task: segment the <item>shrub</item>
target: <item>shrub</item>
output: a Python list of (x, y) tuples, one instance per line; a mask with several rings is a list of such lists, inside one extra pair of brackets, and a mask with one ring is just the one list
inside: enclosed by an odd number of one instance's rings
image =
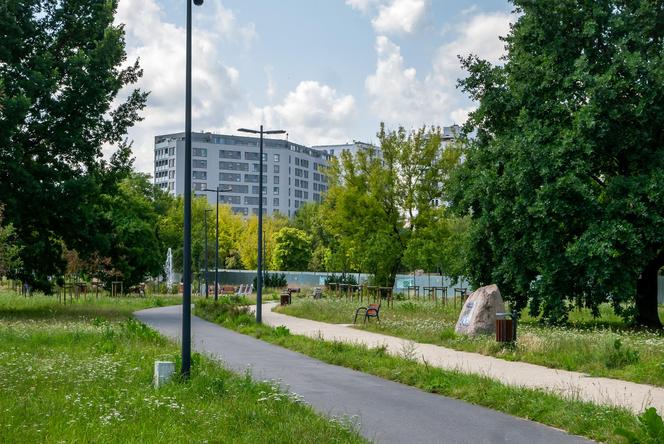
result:
[(616, 338), (613, 343), (612, 346), (607, 355), (605, 364), (608, 369), (622, 368), (627, 365), (634, 364), (639, 361), (639, 352), (631, 347), (624, 346), (619, 338)]

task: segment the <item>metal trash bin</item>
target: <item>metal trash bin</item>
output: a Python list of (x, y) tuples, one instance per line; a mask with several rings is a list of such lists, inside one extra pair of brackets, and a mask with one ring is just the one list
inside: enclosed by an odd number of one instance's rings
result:
[(517, 312), (513, 312), (509, 313), (496, 313), (496, 342), (506, 343), (515, 342), (517, 338)]
[(280, 305), (282, 305), (282, 306), (291, 304), (291, 296), (290, 292), (285, 292), (287, 293), (281, 293), (280, 298)]

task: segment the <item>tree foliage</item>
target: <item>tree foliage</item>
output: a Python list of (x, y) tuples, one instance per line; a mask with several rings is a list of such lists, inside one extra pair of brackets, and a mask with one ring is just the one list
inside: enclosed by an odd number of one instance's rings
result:
[(460, 84), (480, 106), (470, 117), (465, 132), (477, 132), (466, 153), (466, 160), (457, 177), (453, 198), (458, 208), (473, 215), (468, 264), (474, 285), (497, 283), (505, 296), (521, 309), (529, 303), (531, 311), (553, 321), (564, 321), (572, 302), (597, 310), (599, 303), (611, 301), (619, 312), (625, 302), (636, 303), (636, 320), (643, 325), (662, 327), (657, 315), (656, 272), (664, 263), (664, 9), (659, 2), (555, 0), (537, 1), (515, 0), (518, 18), (505, 40), (508, 53), (502, 66), (494, 66), (473, 56), (462, 61), (470, 76)]
[[(419, 246), (433, 250), (446, 239), (426, 235), (428, 229), (435, 231), (434, 226), (441, 222), (444, 210), (433, 205), (434, 200), (442, 199), (443, 183), (458, 160), (459, 151), (456, 145), (442, 145), (440, 128), (421, 129), (409, 132), (402, 128), (389, 132), (382, 124), (378, 137), (381, 148), (380, 157), (375, 150), (360, 150), (356, 156), (344, 151), (339, 161), (333, 161), (329, 171), (330, 179), (330, 188), (323, 203), (323, 217), (325, 229), (334, 240), (335, 246), (331, 253), (343, 267), (337, 271), (364, 271), (373, 274), (376, 282), (382, 285), (391, 285), (402, 267), (405, 254), (414, 239), (418, 239)], [(411, 248), (411, 259), (417, 255)]]
[(291, 227), (284, 227), (277, 232), (274, 239), (275, 243), (272, 259), (273, 266), (278, 270), (292, 271), (299, 271), (306, 270), (312, 255), (311, 248), (312, 241), (310, 235), (299, 229)]
[[(63, 273), (62, 242), (83, 254), (92, 254), (104, 240), (94, 211), (96, 198), (112, 189), (131, 167), (129, 146), (123, 141), (126, 132), (139, 118), (138, 113), (145, 103), (146, 94), (134, 89), (124, 101), (114, 104), (119, 90), (137, 81), (141, 73), (137, 63), (125, 65), (124, 32), (121, 25), (113, 24), (118, 1), (6, 0), (0, 6), (0, 79), (4, 92), (0, 100), (0, 201), (5, 205), (7, 220), (15, 226), (17, 236), (24, 247), (20, 253), (23, 264), (20, 277), (46, 290), (51, 289), (47, 277)], [(118, 153), (108, 162), (103, 160), (101, 147), (105, 144), (118, 147)]]
[(16, 273), (14, 272), (22, 266), (19, 254), (21, 247), (17, 244), (14, 227), (10, 224), (6, 225), (4, 224), (3, 207), (0, 205), (0, 276), (9, 276)]

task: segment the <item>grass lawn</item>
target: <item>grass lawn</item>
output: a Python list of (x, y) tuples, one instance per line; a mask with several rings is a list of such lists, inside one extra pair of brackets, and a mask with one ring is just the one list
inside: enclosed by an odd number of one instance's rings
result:
[[(602, 317), (594, 321), (587, 310), (571, 312), (569, 326), (563, 327), (543, 326), (536, 320), (525, 315), (518, 325), (518, 338), (516, 346), (504, 346), (496, 343), (494, 337), (484, 336), (472, 338), (456, 335), (454, 329), (461, 306), (443, 305), (421, 300), (395, 301), (393, 308), (385, 306), (381, 308), (381, 323), (373, 321), (364, 326), (358, 323), (356, 327), (421, 342), (440, 345), (454, 349), (485, 354), (508, 360), (522, 361), (554, 368), (583, 372), (596, 376), (603, 376), (660, 386), (664, 386), (664, 333), (628, 329), (607, 305), (602, 307)], [(330, 298), (318, 300), (303, 298), (293, 300), (293, 304), (285, 307), (277, 307), (276, 311), (294, 316), (332, 323), (352, 323), (355, 309), (363, 304)]]
[(318, 415), (308, 406), (292, 396), (281, 392), (271, 384), (252, 381), (250, 377), (235, 375), (200, 355), (193, 355), (192, 376), (187, 382), (174, 381), (157, 390), (151, 385), (154, 360), (179, 360), (179, 347), (129, 316), (133, 311), (145, 307), (178, 302), (179, 298), (101, 299), (62, 306), (53, 298), (35, 296), (27, 299), (6, 293), (0, 294), (0, 442), (133, 442), (137, 443), (156, 442), (270, 442), (280, 443), (303, 442), (365, 442), (350, 425), (341, 420), (333, 421)]
[(478, 404), (516, 416), (536, 421), (602, 442), (617, 443), (624, 442), (616, 433), (618, 427), (640, 434), (640, 427), (636, 417), (627, 410), (613, 407), (595, 405), (590, 403), (564, 398), (539, 390), (507, 386), (489, 378), (431, 367), (405, 356), (397, 357), (388, 354), (384, 348), (368, 348), (364, 346), (318, 340), (291, 334), (286, 327), (273, 328), (256, 324), (245, 308), (230, 304), (215, 304), (211, 302), (198, 302), (194, 311), (196, 315), (238, 331), (330, 363), (347, 367), (432, 392)]

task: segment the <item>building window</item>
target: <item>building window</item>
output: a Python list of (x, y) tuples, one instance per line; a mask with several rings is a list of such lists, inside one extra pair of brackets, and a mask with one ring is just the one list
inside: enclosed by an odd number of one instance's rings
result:
[(295, 186), (298, 187), (300, 186), (300, 181), (299, 179), (295, 179)]
[(303, 176), (304, 178), (308, 178), (309, 175), (307, 170), (303, 170)]
[(219, 173), (219, 180), (221, 181), (236, 182), (240, 182), (241, 180), (241, 174), (237, 173)]
[(193, 148), (192, 153), (193, 151), (193, 156), (198, 157), (207, 157), (207, 149), (203, 148)]
[(313, 184), (313, 189), (314, 191), (318, 191), (318, 185), (315, 181)]
[(274, 184), (278, 184), (280, 183), (279, 180), (279, 176), (273, 176), (273, 182)]
[(219, 150), (219, 158), (236, 159), (241, 159), (241, 153), (240, 151), (230, 150)]
[(219, 164), (219, 169), (221, 170), (234, 171), (248, 171), (248, 166), (250, 165), (246, 163), (236, 162), (220, 161)]
[(207, 160), (195, 159), (193, 159), (192, 162), (192, 166), (193, 168), (197, 168), (206, 169), (207, 167)]
[(171, 159), (168, 161), (168, 165), (171, 169), (172, 168), (175, 166), (175, 159)]
[(170, 170), (169, 172), (168, 170), (168, 175), (169, 179), (174, 179), (175, 177), (175, 172), (174, 170)]
[(300, 187), (303, 188), (307, 188), (308, 190), (308, 181), (302, 180), (300, 180)]
[(296, 209), (299, 208), (300, 204), (300, 201), (299, 200), (295, 200), (294, 202), (294, 206)]
[(250, 186), (246, 185), (230, 184), (230, 192), (237, 193), (241, 193), (245, 194), (249, 192), (249, 187)]
[[(252, 186), (252, 194), (258, 194), (259, 187), (257, 186)], [(267, 187), (265, 186), (263, 186), (263, 193), (261, 194), (266, 194), (267, 192)]]
[(196, 191), (201, 191), (207, 188), (206, 183), (198, 182), (193, 182), (193, 189)]
[(255, 163), (253, 164), (252, 165), (252, 171), (258, 173), (260, 170), (260, 165), (259, 163)]
[(300, 164), (300, 166), (307, 168), (309, 167), (309, 161), (304, 159), (301, 159)]
[(320, 200), (320, 194), (316, 193), (313, 193), (313, 200), (317, 202), (321, 201)]
[[(244, 176), (244, 180), (245, 182), (254, 183), (258, 183), (259, 181), (259, 175), (255, 174), (245, 174)], [(263, 174), (263, 182), (267, 184), (267, 176)]]
[(248, 208), (244, 207), (231, 207), (232, 211), (236, 214), (239, 214), (248, 215)]
[(173, 156), (175, 153), (175, 148), (169, 148), (169, 156)]
[(320, 181), (320, 174), (316, 172), (314, 172), (313, 177), (314, 180), (316, 181)]
[(247, 160), (259, 160), (259, 153), (257, 152), (245, 152), (244, 155), (244, 159)]
[(294, 196), (297, 198), (302, 198), (302, 191), (298, 189), (297, 188), (294, 192)]
[(309, 192), (305, 191), (303, 193), (303, 198), (306, 200), (308, 200), (308, 193)]
[(193, 179), (202, 180), (206, 180), (207, 178), (207, 172), (205, 171), (192, 171), (192, 175)]
[(298, 166), (300, 165), (300, 159), (296, 157), (295, 160), (295, 165)]
[(273, 165), (273, 172), (277, 174), (280, 172), (279, 165)]
[[(245, 196), (244, 199), (244, 204), (247, 205), (258, 205), (259, 203), (258, 197), (252, 196)], [(263, 196), (263, 205), (267, 205), (267, 198)]]
[[(274, 154), (273, 157), (274, 162), (280, 162), (280, 154)], [(276, 167), (278, 167), (277, 165)], [(277, 172), (276, 170), (275, 172)]]
[(273, 198), (273, 206), (277, 207), (278, 205), (279, 207), (279, 198)]
[(295, 176), (297, 177), (301, 177), (303, 176), (303, 172), (302, 169), (296, 168), (295, 169)]
[(220, 203), (227, 204), (240, 204), (241, 202), (241, 197), (239, 196), (228, 195), (222, 194), (220, 193), (219, 199)]
[(278, 195), (279, 193), (279, 187), (273, 187), (273, 193), (274, 195)]

